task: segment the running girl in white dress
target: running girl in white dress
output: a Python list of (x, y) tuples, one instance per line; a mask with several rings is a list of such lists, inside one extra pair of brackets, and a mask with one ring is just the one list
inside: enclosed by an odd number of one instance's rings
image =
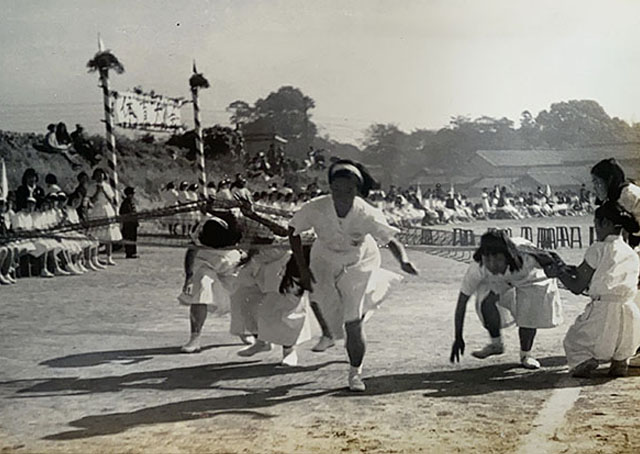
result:
[[(365, 391), (365, 385), (362, 379), (362, 364), (366, 348), (363, 328), (364, 304), (381, 287), (386, 287), (395, 274), (380, 269), (381, 257), (374, 236), (383, 244), (387, 244), (404, 271), (411, 274), (418, 274), (415, 268), (409, 260), (403, 247), (394, 237), (398, 230), (388, 225), (382, 212), (363, 200), (375, 182), (362, 165), (347, 160), (339, 160), (330, 166), (328, 176), (331, 194), (318, 197), (304, 204), (289, 223), (289, 238), (299, 270), (301, 287), (312, 292), (311, 298), (318, 303), (324, 319), (333, 337), (343, 338), (343, 326), (346, 331), (346, 347), (351, 365), (348, 382), (351, 391)], [(305, 261), (300, 234), (312, 228), (317, 236), (311, 249), (310, 260)]]
[(505, 352), (500, 330), (515, 323), (519, 328), (521, 366), (530, 369), (540, 368), (540, 363), (530, 355), (537, 329), (552, 328), (562, 323), (562, 311), (556, 279), (548, 278), (539, 262), (546, 264), (552, 263), (550, 256), (543, 251), (536, 250), (531, 243), (519, 238), (510, 239), (504, 232), (492, 231), (482, 235), (479, 247), (473, 255), (474, 262), (469, 266), (462, 283), (458, 298), (455, 314), (455, 338), (450, 357), (451, 362), (459, 361), (465, 350), (463, 335), (464, 318), (467, 303), (471, 296), (476, 295), (476, 309), (478, 316), (491, 337), (491, 342), (480, 350), (472, 352), (473, 357), (481, 359)]
[(566, 334), (564, 346), (571, 373), (576, 377), (587, 377), (602, 363), (610, 362), (609, 376), (626, 376), (629, 360), (640, 346), (640, 310), (634, 302), (637, 291), (637, 277), (640, 270), (640, 260), (635, 252), (624, 242), (620, 230), (637, 231), (639, 227), (633, 216), (621, 209), (616, 202), (608, 200), (595, 211), (595, 226), (597, 241), (588, 248), (583, 261), (577, 268), (567, 266), (558, 261), (545, 268), (549, 276), (557, 276), (575, 295), (587, 290), (591, 300)]

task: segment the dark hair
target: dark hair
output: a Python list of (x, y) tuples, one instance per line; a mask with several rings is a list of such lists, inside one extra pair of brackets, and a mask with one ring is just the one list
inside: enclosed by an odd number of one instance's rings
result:
[(331, 164), (328, 170), (328, 181), (330, 185), (335, 178), (345, 177), (353, 174), (347, 170), (338, 170), (334, 172), (333, 170), (337, 165), (344, 164), (355, 166), (359, 171), (362, 176), (363, 180), (358, 186), (359, 195), (364, 198), (366, 198), (371, 190), (378, 189), (380, 188), (380, 184), (374, 179), (364, 165), (354, 161), (346, 159), (339, 159)]
[(607, 186), (607, 198), (610, 200), (617, 201), (625, 182), (625, 173), (621, 167), (614, 158), (609, 158), (600, 161), (592, 167), (591, 174), (604, 180)]
[[(279, 288), (279, 293), (285, 293), (294, 287), (294, 278), (297, 279), (300, 277), (299, 268), (293, 254), (292, 253), (285, 267), (285, 272), (281, 280)], [(309, 263), (310, 259), (311, 245), (303, 245), (303, 253), (306, 263)], [(299, 287), (294, 295), (301, 296), (304, 290)]]
[(95, 179), (98, 174), (100, 174), (104, 176), (105, 179), (107, 175), (105, 171), (101, 168), (96, 168), (93, 173), (92, 175), (92, 179)]
[(633, 215), (625, 210), (615, 201), (609, 199), (595, 210), (595, 220), (601, 220), (605, 219), (613, 223), (616, 227), (620, 227), (630, 233), (637, 233), (640, 229), (640, 225)]
[(214, 248), (221, 248), (235, 245), (242, 239), (242, 232), (235, 216), (230, 211), (216, 211), (213, 219), (206, 221), (200, 233), (199, 238), (200, 243), (206, 246)]
[(88, 174), (86, 172), (82, 171), (77, 176), (77, 180), (79, 183), (81, 179), (87, 177), (85, 178), (89, 178)]
[(57, 184), (58, 182), (57, 178), (54, 174), (50, 173), (45, 176), (45, 183), (48, 184)]
[(38, 175), (34, 168), (27, 168), (23, 174), (22, 181), (22, 185), (26, 186), (27, 183), (26, 180), (31, 177), (35, 177), (35, 180), (37, 183), (38, 179)]
[(510, 272), (519, 271), (523, 265), (523, 256), (505, 232), (496, 230), (486, 232), (481, 236), (479, 248), (473, 253), (473, 259), (480, 264), (482, 256), (491, 255), (501, 253), (505, 255)]

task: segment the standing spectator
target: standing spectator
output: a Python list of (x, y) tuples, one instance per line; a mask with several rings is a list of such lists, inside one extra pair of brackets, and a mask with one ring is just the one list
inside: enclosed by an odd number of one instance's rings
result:
[(21, 211), (25, 209), (27, 204), (27, 199), (31, 197), (36, 201), (36, 207), (40, 205), (44, 197), (44, 191), (41, 187), (37, 185), (38, 179), (38, 175), (34, 168), (28, 168), (24, 173), (22, 179), (22, 184), (17, 188), (16, 195), (16, 211)]
[[(98, 219), (115, 218), (116, 213), (114, 208), (115, 204), (115, 195), (107, 180), (107, 176), (104, 170), (97, 168), (93, 174), (93, 179), (96, 184), (96, 189), (94, 194), (90, 199), (93, 206), (91, 212), (91, 216)], [(122, 240), (121, 231), (116, 224), (112, 222), (102, 227), (95, 229), (92, 233), (98, 239), (100, 243), (105, 245), (107, 258), (106, 263), (111, 266), (116, 264), (112, 258), (112, 243)]]
[[(137, 251), (137, 231), (139, 224), (137, 218), (123, 220), (121, 224), (122, 239), (126, 241), (124, 247), (126, 259), (127, 257), (133, 259), (138, 258)], [(120, 216), (135, 215), (137, 211), (134, 197), (135, 193), (135, 188), (129, 186), (124, 190), (125, 198), (121, 204), (119, 211)]]
[(76, 210), (80, 221), (85, 222), (88, 220), (88, 213), (90, 202), (88, 195), (88, 190), (89, 178), (88, 174), (84, 172), (80, 172), (77, 176), (78, 185), (68, 200), (77, 199), (80, 201)]

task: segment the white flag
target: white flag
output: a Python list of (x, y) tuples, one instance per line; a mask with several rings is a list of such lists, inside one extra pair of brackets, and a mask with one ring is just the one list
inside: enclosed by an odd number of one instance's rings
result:
[(8, 196), (8, 182), (5, 163), (4, 158), (2, 161), (0, 171), (0, 200), (4, 200), (6, 203)]

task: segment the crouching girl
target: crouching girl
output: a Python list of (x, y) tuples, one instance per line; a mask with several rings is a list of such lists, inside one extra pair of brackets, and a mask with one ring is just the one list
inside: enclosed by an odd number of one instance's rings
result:
[(557, 276), (575, 295), (587, 290), (591, 300), (566, 334), (564, 345), (568, 364), (573, 377), (587, 377), (602, 363), (610, 362), (609, 376), (623, 376), (627, 374), (628, 360), (633, 356), (640, 345), (640, 310), (634, 302), (637, 291), (637, 283), (640, 270), (640, 259), (630, 246), (626, 244), (621, 235), (622, 229), (632, 232), (638, 231), (638, 224), (634, 217), (622, 209), (615, 201), (608, 200), (595, 211), (595, 229), (598, 241), (587, 249), (583, 262), (577, 267), (569, 267), (558, 261), (544, 268), (548, 275)]
[(491, 337), (491, 342), (482, 349), (472, 352), (473, 356), (480, 359), (504, 353), (504, 347), (500, 330), (515, 323), (519, 327), (520, 349), (520, 361), (522, 366), (528, 369), (536, 369), (540, 367), (540, 363), (530, 355), (537, 329), (557, 327), (562, 321), (562, 311), (556, 279), (548, 278), (540, 262), (550, 263), (551, 259), (542, 251), (536, 249), (531, 243), (519, 238), (509, 238), (504, 232), (490, 231), (481, 236), (480, 246), (473, 255), (474, 262), (469, 266), (462, 283), (458, 298), (455, 314), (455, 338), (450, 358), (451, 362), (458, 361), (464, 352), (463, 326), (467, 302), (473, 294), (476, 298), (476, 309), (478, 316)]

